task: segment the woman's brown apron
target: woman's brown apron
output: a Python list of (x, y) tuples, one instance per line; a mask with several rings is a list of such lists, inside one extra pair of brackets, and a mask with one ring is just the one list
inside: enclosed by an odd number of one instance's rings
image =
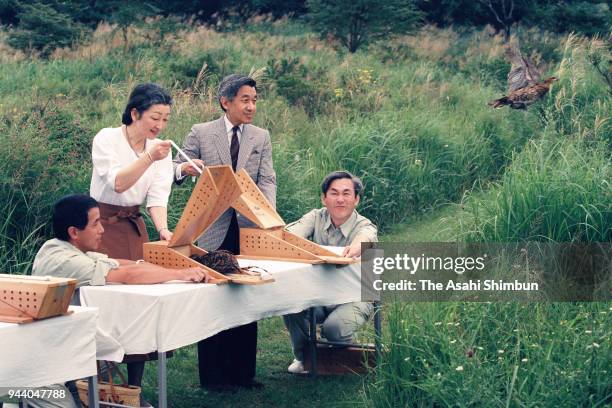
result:
[[(143, 244), (149, 241), (145, 223), (140, 210), (139, 206), (133, 206), (125, 207), (98, 202), (101, 216), (101, 220), (104, 230), (101, 246), (98, 252), (106, 254), (111, 258), (117, 259), (138, 260), (143, 259)], [(157, 360), (157, 352), (145, 354), (133, 354), (124, 356), (123, 363)], [(172, 351), (168, 351), (167, 357), (172, 357)]]
[(143, 244), (149, 241), (147, 230), (139, 206), (131, 206), (127, 207), (114, 205), (103, 203), (99, 203), (102, 224), (104, 231), (101, 245), (99, 252), (107, 254), (110, 257), (116, 259), (138, 260), (143, 258)]

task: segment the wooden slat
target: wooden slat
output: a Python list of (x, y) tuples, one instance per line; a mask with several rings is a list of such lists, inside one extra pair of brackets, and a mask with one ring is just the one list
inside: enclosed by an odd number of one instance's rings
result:
[(341, 258), (335, 253), (327, 249), (304, 238), (298, 236), (288, 231), (283, 231), (282, 238), (286, 241), (292, 244), (308, 251), (314, 254), (319, 256), (323, 256), (335, 258)]
[(305, 259), (287, 258), (271, 256), (260, 256), (249, 254), (239, 255), (238, 254), (237, 258), (243, 260), (250, 260), (248, 259), (257, 260), (267, 260), (285, 262), (289, 262), (311, 264), (322, 264), (326, 262), (322, 259)]
[(210, 170), (205, 168), (196, 185), (191, 195), (176, 227), (172, 238), (169, 243), (171, 247), (191, 244), (203, 231), (210, 224), (209, 220), (212, 215), (214, 205), (219, 196), (219, 192), (213, 180)]
[(20, 324), (33, 322), (35, 320), (31, 317), (23, 316), (20, 317), (18, 316), (0, 315), (0, 322)]
[(262, 278), (258, 276), (252, 276), (240, 274), (227, 274), (226, 277), (230, 278), (231, 283), (240, 284), (255, 285), (271, 283), (275, 281), (275, 279), (270, 277), (266, 278)]
[(232, 207), (261, 228), (267, 229), (286, 225), (282, 219), (248, 174), (245, 169), (241, 169), (235, 176), (243, 193), (232, 202)]
[(215, 222), (226, 210), (230, 208), (233, 201), (243, 193), (236, 179), (230, 166), (207, 166), (198, 180), (176, 227), (169, 246), (173, 247), (191, 244)]
[(228, 283), (228, 279), (222, 274), (214, 270), (191, 259), (190, 256), (194, 254), (201, 254), (200, 251), (206, 252), (204, 250), (194, 251), (195, 246), (186, 246), (181, 248), (182, 250), (189, 249), (190, 253), (186, 255), (176, 251), (172, 248), (168, 248), (168, 241), (157, 241), (143, 244), (144, 259), (148, 262), (171, 269), (181, 269), (193, 267), (199, 267), (206, 270), (216, 281), (211, 283), (221, 284)]
[(305, 250), (283, 240), (264, 230), (253, 228), (240, 228), (240, 242), (241, 254), (247, 257), (254, 256), (273, 258), (279, 258), (290, 259), (295, 261), (306, 260), (312, 261), (321, 260), (317, 256)]

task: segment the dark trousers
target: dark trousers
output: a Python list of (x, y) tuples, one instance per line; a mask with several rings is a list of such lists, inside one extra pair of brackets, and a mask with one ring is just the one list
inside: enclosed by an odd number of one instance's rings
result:
[[(198, 342), (198, 358), (200, 382), (201, 386), (233, 384), (238, 385), (251, 383), (255, 375), (257, 342), (257, 321), (248, 324), (223, 331), (213, 336)], [(219, 249), (227, 250), (235, 254), (239, 254), (239, 230), (235, 210), (227, 234)]]

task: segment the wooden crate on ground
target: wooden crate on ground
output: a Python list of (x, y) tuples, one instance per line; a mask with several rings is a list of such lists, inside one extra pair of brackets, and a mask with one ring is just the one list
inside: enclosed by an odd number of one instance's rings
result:
[[(374, 347), (363, 347), (349, 346), (345, 347), (333, 346), (322, 344), (317, 344), (317, 375), (334, 375), (354, 373), (361, 374), (366, 373), (369, 368), (375, 367), (376, 363), (376, 356)], [(304, 369), (310, 373), (311, 367), (310, 350), (308, 346), (305, 351), (305, 356)]]

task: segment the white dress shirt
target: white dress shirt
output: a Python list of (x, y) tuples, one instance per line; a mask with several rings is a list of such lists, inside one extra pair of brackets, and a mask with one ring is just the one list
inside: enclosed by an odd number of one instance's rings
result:
[[(170, 152), (165, 159), (154, 161), (151, 165), (132, 187), (122, 193), (117, 193), (114, 188), (116, 176), (121, 169), (137, 160), (138, 156), (128, 142), (121, 127), (117, 128), (103, 128), (93, 139), (92, 154), (93, 168), (90, 189), (90, 195), (99, 202), (121, 206), (129, 206), (140, 205), (146, 202), (146, 207), (167, 207), (168, 200), (173, 179), (172, 160)], [(159, 143), (159, 139), (146, 139), (146, 147), (152, 143)]]
[[(228, 140), (228, 144), (231, 148), (231, 141), (233, 134), (233, 130), (232, 130), (234, 126), (229, 120), (225, 114), (224, 117), (224, 121), (225, 123)], [(239, 143), (241, 142), (241, 138), (243, 130), (244, 124), (240, 124), (239, 126), (238, 124), (239, 129), (237, 133), (237, 135)]]
[[(231, 149), (231, 141), (233, 134), (233, 130), (234, 125), (230, 122), (226, 115), (223, 116), (226, 129), (226, 133), (228, 141), (228, 145)], [(176, 180), (180, 180), (187, 176), (183, 175), (181, 169), (182, 165), (178, 165), (180, 166), (176, 166), (175, 175)], [(244, 124), (240, 124), (237, 134), (238, 139), (239, 143), (241, 142), (242, 132), (243, 132)], [(208, 164), (204, 163), (204, 167)]]

